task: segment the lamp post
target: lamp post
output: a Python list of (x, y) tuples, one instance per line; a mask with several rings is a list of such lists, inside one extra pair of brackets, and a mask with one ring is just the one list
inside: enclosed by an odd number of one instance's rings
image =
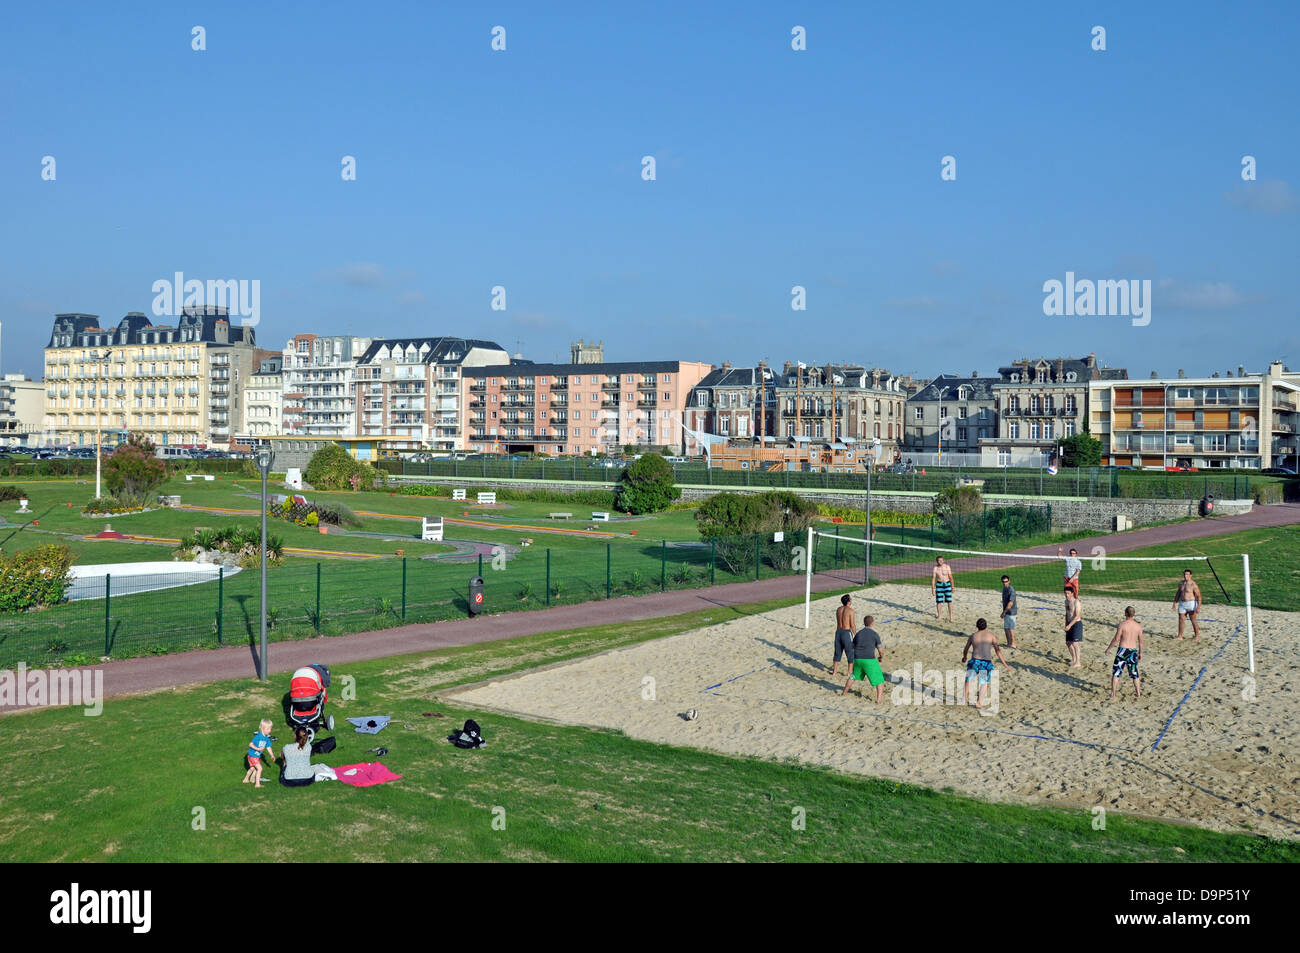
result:
[[(102, 455), (101, 451), (102, 441), (102, 405), (103, 395), (96, 394), (96, 483), (95, 498), (99, 499), (101, 495), (101, 461)], [(108, 366), (108, 360), (111, 354), (111, 349), (106, 349), (98, 359), (102, 367), (106, 370)], [(95, 385), (98, 392), (101, 383), (97, 381)], [(107, 379), (106, 375), (99, 380)]]
[(257, 450), (256, 461), (261, 477), (261, 543), (260, 566), (260, 633), (259, 678), (262, 682), (267, 680), (267, 588), (266, 582), (267, 550), (266, 516), (267, 506), (267, 479), (272, 463), (273, 455), (269, 446), (262, 446)]

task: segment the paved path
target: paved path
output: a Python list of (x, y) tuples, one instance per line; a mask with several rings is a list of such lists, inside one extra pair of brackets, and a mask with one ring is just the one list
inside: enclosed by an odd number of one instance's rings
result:
[[(800, 595), (805, 585), (803, 577), (793, 575), (749, 582), (590, 602), (574, 605), (425, 624), (304, 641), (272, 643), (269, 649), (269, 675), (284, 674), (309, 663), (341, 664), (596, 625), (618, 619), (637, 620)], [(221, 680), (256, 677), (256, 653), (252, 645), (115, 661), (98, 666), (104, 673), (104, 697), (111, 697)], [(1140, 529), (1114, 535), (1084, 538), (1068, 543), (1087, 553), (1093, 544), (1104, 544), (1111, 554), (1150, 545), (1222, 535), (1247, 529), (1300, 524), (1300, 504), (1282, 504), (1257, 509), (1250, 514)], [(833, 591), (853, 582), (851, 570), (813, 577), (813, 592)], [(1055, 545), (1025, 550), (1029, 553), (1055, 555)], [(18, 708), (0, 706), (0, 715)], [(903, 565), (882, 568), (903, 571)]]

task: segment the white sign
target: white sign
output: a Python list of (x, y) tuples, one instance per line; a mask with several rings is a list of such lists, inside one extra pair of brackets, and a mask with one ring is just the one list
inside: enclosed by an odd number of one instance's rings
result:
[(608, 511), (592, 511), (592, 521), (604, 521), (608, 522), (610, 519), (610, 515)]
[(443, 519), (440, 515), (435, 517), (424, 517), (422, 521), (422, 540), (429, 541), (443, 541), (444, 536)]
[(293, 467), (287, 469), (285, 483), (286, 487), (299, 490), (303, 489), (301, 468)]
[(495, 490), (490, 492), (477, 492), (477, 502), (481, 504), (496, 504), (496, 494)]
[(784, 531), (776, 531), (774, 534), (774, 542), (782, 542), (784, 539)]

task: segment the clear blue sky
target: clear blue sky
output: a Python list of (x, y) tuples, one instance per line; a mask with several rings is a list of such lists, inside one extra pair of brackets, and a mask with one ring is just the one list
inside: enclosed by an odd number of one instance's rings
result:
[[(1015, 3), (1011, 4), (654, 3), (650, 4), (11, 4), (0, 35), (0, 299), (4, 370), (38, 375), (54, 312), (87, 310), (114, 324), (128, 310), (150, 311), (153, 281), (172, 276), (261, 280), (260, 344), (278, 349), (294, 332), (489, 337), (536, 360), (565, 359), (571, 339), (604, 339), (607, 359), (858, 361), (910, 374), (990, 372), (1015, 357), (1089, 353), (1140, 376), (1258, 367), (1279, 356), (1300, 367), (1300, 138), (1297, 134), (1300, 4)], [(1152, 319), (1044, 317), (1042, 283), (1070, 272), (1093, 279), (1151, 279)], [(1241, 181), (1241, 157), (1257, 157), (1258, 182)], [(808, 311), (791, 311), (790, 288), (807, 287)], [(941, 156), (957, 157), (957, 180), (940, 181)], [(490, 310), (491, 286), (506, 286), (508, 310)], [(340, 180), (342, 156), (357, 157), (357, 182)], [(657, 157), (657, 181), (641, 180), (641, 156)], [(490, 50), (492, 26), (506, 27), (507, 52)], [(792, 26), (807, 27), (807, 51), (791, 51)], [(206, 28), (206, 52), (191, 51), (192, 26)], [(1092, 26), (1106, 27), (1106, 52), (1091, 50)], [(44, 155), (56, 157), (57, 180), (41, 180)]]

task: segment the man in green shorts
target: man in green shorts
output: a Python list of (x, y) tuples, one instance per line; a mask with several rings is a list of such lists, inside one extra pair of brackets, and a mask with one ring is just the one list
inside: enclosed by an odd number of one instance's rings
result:
[(866, 679), (876, 690), (876, 703), (883, 703), (884, 683), (885, 679), (882, 668), (883, 656), (882, 640), (873, 628), (874, 617), (869, 615), (864, 618), (864, 626), (856, 634), (853, 640), (851, 660), (851, 673), (841, 694), (846, 694), (852, 681), (862, 681)]

